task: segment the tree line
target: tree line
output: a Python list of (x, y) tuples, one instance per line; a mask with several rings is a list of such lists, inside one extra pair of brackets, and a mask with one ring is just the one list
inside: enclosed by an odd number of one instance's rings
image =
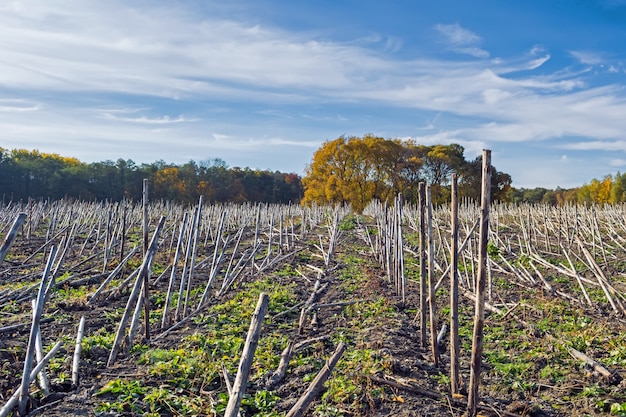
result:
[[(431, 185), (433, 204), (445, 204), (450, 199), (450, 181), (452, 172), (458, 175), (459, 195), (478, 201), (480, 196), (482, 157), (466, 161), (463, 147), (457, 144), (443, 145), (420, 145), (411, 140), (387, 139), (370, 135), (360, 137), (341, 137), (324, 143), (314, 154), (303, 178), (296, 174), (236, 167), (231, 169), (221, 158), (176, 165), (160, 161), (138, 164), (131, 160), (106, 161), (85, 163), (75, 158), (33, 150), (0, 148), (0, 193), (4, 201), (17, 201), (32, 198), (103, 200), (141, 199), (143, 179), (148, 178), (151, 198), (194, 203), (202, 195), (208, 202), (238, 202), (350, 204), (355, 211), (360, 211), (373, 199), (391, 202), (399, 192), (407, 202), (417, 203), (417, 189), (420, 181)], [(601, 179), (594, 179), (580, 187), (569, 189), (513, 188), (511, 176), (494, 168), (491, 194), (494, 201), (518, 203), (543, 203), (556, 206), (570, 204), (598, 204), (626, 202), (626, 174), (608, 175)]]
[(509, 200), (514, 203), (542, 203), (555, 206), (560, 206), (572, 204), (616, 204), (626, 202), (626, 173), (617, 172), (615, 175), (607, 175), (601, 179), (593, 179), (588, 183), (586, 183), (581, 186), (568, 189), (558, 188), (553, 190), (544, 188), (527, 189), (523, 188), (511, 190)]
[(198, 162), (192, 161), (181, 165), (171, 164), (162, 161), (138, 164), (131, 160), (124, 160), (84, 163), (75, 158), (33, 150), (17, 149), (9, 150), (0, 147), (0, 190), (3, 200), (54, 199), (69, 198), (87, 200), (110, 200), (119, 201), (123, 199), (142, 200), (143, 179), (148, 179), (151, 199), (175, 200), (189, 203), (196, 202), (201, 194), (208, 202), (243, 202), (250, 201), (272, 203), (300, 202), (303, 194), (301, 179), (297, 174), (227, 167), (224, 161), (217, 159)]

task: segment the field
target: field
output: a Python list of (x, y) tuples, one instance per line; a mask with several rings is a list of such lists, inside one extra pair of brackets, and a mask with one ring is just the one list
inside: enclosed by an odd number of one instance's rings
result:
[[(459, 393), (451, 394), (449, 339), (451, 238), (449, 206), (433, 208), (430, 252), (420, 250), (420, 212), (409, 205), (401, 211), (373, 203), (359, 216), (344, 208), (288, 205), (197, 205), (75, 202), (57, 201), (6, 205), (0, 208), (0, 237), (11, 244), (0, 266), (0, 406), (20, 387), (26, 363), (41, 339), (42, 356), (58, 342), (62, 344), (29, 388), (24, 414), (54, 416), (132, 416), (225, 415), (230, 397), (241, 391), (240, 416), (463, 416), (466, 412), (474, 320), (474, 283), (478, 267), (478, 207), (469, 201), (460, 205), (458, 250), (460, 369)], [(567, 207), (494, 205), (491, 209), (479, 414), (486, 416), (626, 416), (626, 207)], [(325, 373), (328, 378), (307, 409), (290, 412), (310, 386)], [(252, 356), (249, 371), (237, 376), (244, 347)], [(14, 241), (5, 238), (20, 213), (26, 213)], [(436, 290), (432, 305), (424, 305), (424, 283)], [(261, 322), (256, 343), (253, 326), (257, 318)], [(325, 366), (331, 355), (339, 361)], [(6, 413), (19, 414), (17, 405)], [(39, 300), (41, 309), (34, 308), (33, 300)], [(428, 271), (420, 274), (421, 262)]]

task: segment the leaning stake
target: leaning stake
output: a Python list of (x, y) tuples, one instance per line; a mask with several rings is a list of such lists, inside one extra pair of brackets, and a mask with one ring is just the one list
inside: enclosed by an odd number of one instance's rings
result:
[(468, 413), (469, 417), (475, 417), (477, 412), (478, 398), (478, 389), (480, 381), (480, 370), (482, 361), (484, 318), (486, 277), (487, 265), (487, 252), (489, 221), (491, 178), (492, 169), (491, 164), (491, 150), (483, 150), (481, 202), (479, 247), (478, 274), (476, 285), (476, 293), (475, 312), (471, 360), (470, 369), (470, 387), (468, 399)]
[(25, 358), (19, 398), (18, 411), (20, 415), (25, 415), (27, 406), (27, 402), (29, 395), (29, 389), (30, 381), (29, 376), (32, 368), (37, 332), (39, 332), (39, 326), (45, 301), (45, 292), (50, 279), (50, 275), (56, 252), (56, 247), (52, 246), (50, 253), (43, 275), (38, 293), (36, 307), (33, 313), (33, 320)]
[(232, 395), (230, 395), (228, 404), (224, 416), (227, 417), (235, 417), (238, 413), (242, 398), (245, 392), (245, 388), (249, 375), (254, 355), (259, 339), (262, 325), (267, 309), (269, 300), (269, 296), (265, 293), (261, 293), (254, 313), (251, 322), (244, 347), (237, 374), (232, 389)]
[(130, 312), (137, 301), (141, 287), (143, 275), (148, 273), (151, 266), (154, 255), (158, 247), (158, 237), (165, 222), (165, 217), (162, 216), (153, 235), (152, 239), (147, 252), (144, 257), (139, 273), (134, 286), (128, 299), (125, 311), (120, 322), (108, 361), (107, 366), (112, 366), (116, 359), (119, 352), (127, 324), (130, 317)]
[(0, 264), (2, 263), (5, 257), (14, 241), (17, 236), (19, 230), (27, 216), (26, 213), (19, 213), (11, 227), (11, 228), (5, 239), (3, 243), (0, 247)]
[(304, 416), (310, 405), (322, 388), (325, 382), (331, 374), (333, 369), (342, 355), (346, 347), (345, 342), (341, 341), (333, 354), (311, 383), (304, 395), (300, 398), (287, 414), (286, 417), (299, 417)]
[[(28, 380), (29, 384), (34, 380), (37, 374), (42, 371), (44, 367), (48, 362), (56, 353), (63, 344), (59, 341), (53, 347), (39, 363), (34, 367), (30, 373)], [(6, 417), (11, 411), (15, 406), (20, 396), (21, 388), (18, 388), (14, 393), (0, 410), (0, 417)]]

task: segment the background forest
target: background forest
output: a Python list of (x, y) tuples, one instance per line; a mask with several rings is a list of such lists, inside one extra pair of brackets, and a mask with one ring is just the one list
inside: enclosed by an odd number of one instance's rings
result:
[(84, 163), (74, 158), (20, 149), (8, 150), (0, 148), (0, 192), (5, 200), (21, 200), (45, 198), (57, 199), (66, 198), (89, 200), (111, 200), (118, 201), (125, 199), (140, 200), (142, 195), (142, 181), (146, 177), (149, 181), (151, 199), (175, 200), (188, 203), (196, 202), (201, 194), (209, 202), (238, 202), (253, 201), (273, 203), (299, 202), (303, 193), (300, 176), (294, 174), (227, 167), (226, 163), (219, 159), (198, 162), (190, 161), (180, 166), (161, 161), (137, 165), (133, 160), (124, 160)]
[[(361, 211), (370, 200), (391, 201), (400, 192), (409, 203), (416, 201), (418, 183), (422, 181), (430, 184), (434, 203), (443, 203), (449, 200), (449, 188), (451, 173), (457, 173), (460, 196), (478, 200), (480, 193), (481, 157), (469, 161), (465, 159), (463, 147), (457, 144), (428, 146), (417, 144), (410, 140), (386, 139), (370, 135), (359, 137), (342, 137), (326, 142), (315, 152), (303, 178), (297, 174), (237, 167), (231, 168), (221, 159), (193, 161), (180, 165), (160, 161), (138, 164), (129, 159), (86, 163), (74, 158), (32, 150), (0, 148), (0, 193), (4, 202), (46, 198), (55, 199), (66, 198), (88, 200), (141, 200), (143, 178), (149, 179), (151, 199), (175, 200), (188, 203), (196, 202), (201, 194), (208, 202), (254, 202), (277, 203), (301, 202), (305, 204), (350, 203), (355, 211)], [(493, 201), (539, 203), (558, 205), (574, 203), (616, 203), (626, 201), (626, 174), (609, 175), (573, 189), (513, 188), (511, 176), (494, 168), (491, 193)]]

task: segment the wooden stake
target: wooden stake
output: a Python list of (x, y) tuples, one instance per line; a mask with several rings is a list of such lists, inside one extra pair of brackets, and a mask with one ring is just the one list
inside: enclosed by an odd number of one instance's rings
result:
[(192, 289), (192, 284), (193, 276), (195, 268), (195, 260), (197, 252), (198, 242), (199, 237), (201, 228), (202, 216), (203, 197), (202, 194), (199, 198), (198, 208), (196, 212), (197, 217), (195, 223), (196, 226), (194, 232), (193, 236), (192, 249), (189, 269), (187, 281), (187, 288), (184, 305), (183, 312), (183, 316), (187, 315), (187, 311), (189, 299)]
[(0, 247), (0, 263), (1, 265), (4, 259), (15, 239), (23, 223), (27, 216), (26, 213), (19, 213), (11, 227), (11, 228), (5, 239), (3, 243)]
[(237, 374), (232, 389), (232, 395), (230, 395), (228, 404), (225, 412), (224, 417), (233, 417), (237, 416), (249, 375), (254, 355), (259, 339), (262, 325), (267, 309), (269, 301), (269, 297), (266, 293), (261, 293), (254, 313), (251, 322), (245, 343)]
[(77, 390), (79, 383), (79, 372), (80, 358), (82, 347), (82, 340), (84, 332), (85, 316), (81, 316), (78, 329), (77, 334), (74, 353), (73, 359), (72, 374), (72, 387)]
[(169, 315), (171, 299), (174, 288), (176, 273), (182, 246), (185, 234), (186, 225), (188, 221), (188, 212), (185, 212), (183, 216), (182, 222), (180, 227), (179, 236), (177, 244), (175, 251), (174, 258), (172, 262), (172, 268), (165, 301), (164, 305), (161, 326), (162, 330), (166, 328), (170, 325)]
[(484, 321), (485, 297), (485, 287), (487, 275), (487, 253), (489, 222), (490, 197), (492, 168), (491, 165), (491, 150), (483, 150), (481, 205), (479, 239), (479, 247), (478, 274), (476, 282), (476, 296), (474, 325), (472, 347), (472, 354), (470, 368), (470, 383), (468, 401), (468, 413), (469, 417), (475, 417), (477, 414), (477, 408), (479, 400), (478, 391), (480, 380), (480, 370), (482, 361)]
[[(35, 343), (35, 350), (37, 362), (41, 362), (44, 356), (43, 351), (43, 346), (41, 334), (41, 329), (39, 328), (37, 332)], [(45, 370), (41, 369), (43, 370), (38, 374), (39, 384), (43, 394), (48, 396), (49, 392), (49, 382)], [(33, 319), (36, 309), (36, 300), (32, 299), (31, 301), (33, 313)]]
[(197, 212), (198, 208), (195, 208), (191, 228), (189, 231), (188, 239), (185, 254), (183, 269), (181, 273), (181, 282), (180, 282), (178, 298), (176, 306), (175, 316), (174, 320), (177, 321), (183, 318), (184, 316), (183, 312), (184, 296), (186, 285), (189, 262), (191, 257), (192, 246), (192, 242), (196, 226), (197, 216)]
[(89, 301), (85, 304), (89, 305), (93, 303), (97, 298), (102, 291), (106, 286), (123, 268), (127, 262), (138, 250), (135, 245), (131, 251), (120, 263), (107, 277), (93, 294), (90, 296)]
[(431, 344), (431, 349), (433, 357), (434, 366), (437, 367), (439, 364), (439, 350), (437, 340), (437, 313), (434, 286), (434, 269), (435, 265), (434, 256), (434, 244), (432, 218), (432, 207), (431, 192), (430, 185), (426, 187), (427, 216), (428, 242), (428, 274), (429, 300), (430, 322)]
[(563, 244), (561, 243), (560, 245), (563, 252), (570, 266), (571, 270), (571, 271), (575, 276), (578, 284), (584, 296), (586, 301), (589, 306), (593, 306), (593, 304), (591, 300), (583, 283), (580, 276), (576, 270), (574, 265), (565, 248)]
[(316, 397), (325, 382), (331, 374), (333, 369), (336, 365), (343, 353), (346, 347), (345, 342), (340, 342), (333, 354), (311, 383), (304, 395), (300, 397), (300, 398), (287, 414), (286, 417), (301, 417), (305, 415), (311, 403)]
[[(149, 321), (150, 315), (149, 286), (150, 270), (148, 267), (143, 274), (143, 298), (145, 322), (145, 337), (148, 342), (150, 339), (150, 326)], [(143, 253), (145, 257), (149, 249), (148, 234), (148, 226), (149, 222), (148, 217), (148, 179), (144, 179), (143, 182)]]
[(424, 349), (427, 345), (426, 321), (427, 317), (426, 306), (426, 261), (425, 257), (426, 245), (425, 219), (426, 211), (425, 184), (421, 181), (418, 186), (419, 204), (419, 225), (420, 237), (419, 246), (420, 280), (420, 335), (421, 345)]
[(149, 269), (150, 269), (154, 255), (158, 247), (158, 237), (165, 221), (165, 217), (162, 216), (153, 235), (148, 251), (144, 256), (143, 262), (140, 268), (137, 279), (129, 297), (124, 314), (121, 319), (107, 364), (108, 367), (112, 366), (116, 359), (121, 347), (121, 344), (130, 315), (131, 310), (137, 301), (141, 287), (142, 279)]
[(575, 236), (575, 238), (589, 264), (592, 271), (596, 277), (599, 284), (605, 294), (605, 296), (615, 312), (619, 315), (626, 315), (626, 310), (619, 300), (619, 298), (614, 298), (612, 297), (608, 287), (607, 288), (608, 280), (602, 270), (595, 260), (592, 255), (585, 246), (578, 236)]
[(19, 397), (18, 411), (20, 415), (25, 415), (26, 411), (29, 394), (28, 388), (30, 384), (30, 375), (35, 352), (36, 337), (39, 330), (40, 321), (44, 306), (46, 289), (51, 278), (51, 271), (56, 252), (56, 247), (52, 246), (50, 253), (41, 281), (37, 298), (36, 307), (33, 313), (33, 319), (23, 368), (22, 381)]
[[(37, 365), (30, 373), (28, 379), (28, 384), (30, 384), (48, 362), (56, 353), (60, 348), (61, 348), (62, 344), (59, 340), (53, 347), (46, 355)], [(21, 387), (14, 392), (14, 393), (0, 410), (0, 417), (4, 417), (8, 416), (12, 409), (14, 408), (20, 397), (21, 391)]]
[(459, 232), (458, 213), (458, 197), (457, 174), (452, 174), (451, 195), (451, 252), (450, 275), (450, 369), (451, 393), (456, 395), (459, 391), (460, 379), (460, 371), (459, 362), (460, 350), (458, 312), (458, 236)]

